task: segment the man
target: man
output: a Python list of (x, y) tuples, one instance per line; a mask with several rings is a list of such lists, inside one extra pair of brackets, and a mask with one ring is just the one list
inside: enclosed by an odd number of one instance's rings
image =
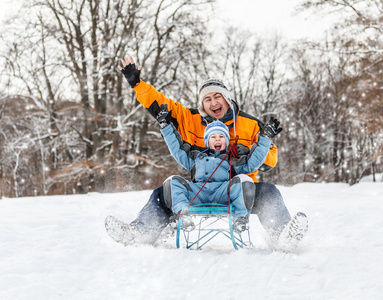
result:
[[(201, 151), (206, 149), (204, 141), (204, 132), (206, 125), (216, 120), (222, 121), (229, 129), (230, 137), (230, 145), (237, 143), (237, 149), (239, 156), (248, 153), (251, 146), (258, 141), (258, 133), (264, 126), (259, 120), (241, 111), (237, 103), (232, 99), (229, 91), (222, 81), (215, 79), (210, 79), (203, 83), (199, 91), (199, 109), (192, 109), (186, 108), (179, 103), (168, 98), (140, 79), (141, 66), (136, 68), (133, 58), (126, 57), (119, 68), (132, 88), (136, 91), (137, 100), (147, 109), (149, 113), (159, 121), (165, 116), (167, 123), (172, 123), (181, 136), (181, 147), (188, 151), (195, 149)], [(253, 214), (257, 215), (262, 225), (268, 233), (268, 244), (273, 248), (282, 248), (281, 244), (286, 240), (295, 246), (304, 235), (307, 230), (307, 220), (305, 214), (299, 213), (292, 219), (284, 203), (282, 196), (274, 184), (258, 182), (256, 176), (258, 171), (248, 174), (254, 182), (255, 188), (255, 197), (250, 197), (251, 201), (245, 201), (246, 208)], [(173, 216), (169, 184), (169, 180), (166, 180), (163, 187), (159, 187), (154, 190), (149, 200), (133, 222), (127, 225), (112, 217), (108, 217), (106, 221), (106, 227), (109, 234), (117, 241), (127, 245), (135, 243), (154, 243), (162, 231), (169, 223)], [(278, 158), (277, 148), (272, 142), (266, 158), (259, 171), (267, 171), (276, 166)], [(277, 128), (267, 128), (270, 140), (282, 130)], [(195, 173), (191, 175), (193, 182)], [(234, 171), (232, 176), (236, 175)]]

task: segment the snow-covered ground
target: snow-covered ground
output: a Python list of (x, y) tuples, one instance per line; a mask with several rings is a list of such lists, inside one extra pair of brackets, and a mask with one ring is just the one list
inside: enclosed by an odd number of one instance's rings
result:
[(0, 199), (0, 299), (208, 299), (382, 299), (383, 291), (383, 183), (379, 177), (379, 182), (373, 183), (368, 179), (351, 187), (345, 184), (299, 184), (292, 187), (279, 186), (291, 214), (301, 211), (306, 213), (310, 221), (309, 232), (297, 253), (289, 254), (269, 251), (263, 239), (263, 231), (255, 215), (251, 215), (251, 228), (255, 249), (235, 251), (228, 240), (227, 245), (212, 245), (200, 251), (177, 249), (172, 241), (154, 246), (144, 245), (125, 247), (112, 241), (104, 230), (104, 218), (110, 214), (127, 221), (131, 221), (149, 197), (151, 191), (134, 192), (115, 194), (97, 194), (10, 199)]

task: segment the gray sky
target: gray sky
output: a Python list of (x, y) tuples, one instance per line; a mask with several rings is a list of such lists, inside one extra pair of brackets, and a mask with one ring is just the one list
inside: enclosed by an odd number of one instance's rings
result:
[(217, 14), (224, 20), (242, 28), (246, 28), (251, 31), (254, 31), (261, 35), (274, 32), (277, 32), (289, 39), (306, 38), (316, 39), (323, 36), (325, 30), (332, 23), (330, 17), (310, 15), (309, 19), (307, 13), (302, 14), (294, 14), (294, 9), (302, 0), (223, 0), (217, 0), (218, 7)]
[(5, 16), (11, 12), (15, 11), (15, 7), (17, 7), (19, 2), (20, 1), (4, 0), (0, 0), (0, 23), (2, 22)]
[[(304, 37), (309, 37), (314, 39), (320, 37), (328, 26), (329, 22), (329, 18), (325, 18), (322, 16), (315, 16), (311, 15), (308, 19), (303, 14), (297, 15), (293, 15), (294, 7), (303, 0), (220, 0), (216, 0), (217, 7), (216, 12), (216, 16), (220, 18), (225, 24), (229, 23), (249, 30), (261, 34), (271, 33), (276, 31), (289, 39), (294, 39)], [(0, 23), (6, 15), (15, 12), (21, 0), (0, 0)]]

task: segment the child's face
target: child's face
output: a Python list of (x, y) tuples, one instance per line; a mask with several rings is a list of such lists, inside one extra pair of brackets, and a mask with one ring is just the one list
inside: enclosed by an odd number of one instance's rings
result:
[(223, 134), (219, 133), (214, 133), (210, 136), (209, 141), (209, 148), (218, 151), (225, 150), (226, 148), (226, 141)]

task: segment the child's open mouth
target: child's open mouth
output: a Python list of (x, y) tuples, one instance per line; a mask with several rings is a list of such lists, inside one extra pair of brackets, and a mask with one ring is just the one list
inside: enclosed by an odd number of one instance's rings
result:
[(222, 146), (221, 144), (216, 144), (215, 146), (214, 144), (214, 149), (217, 151), (221, 150)]

